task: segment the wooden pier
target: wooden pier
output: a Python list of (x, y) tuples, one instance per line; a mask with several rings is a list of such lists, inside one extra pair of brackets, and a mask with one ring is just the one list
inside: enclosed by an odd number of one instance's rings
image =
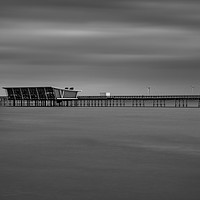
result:
[(14, 100), (10, 100), (5, 96), (0, 98), (0, 106), (11, 107), (155, 107), (178, 108), (200, 108), (200, 95), (167, 95), (163, 96), (111, 96), (107, 97), (101, 96), (78, 96), (77, 99), (50, 99), (52, 100), (46, 99), (38, 99), (32, 100), (28, 99)]

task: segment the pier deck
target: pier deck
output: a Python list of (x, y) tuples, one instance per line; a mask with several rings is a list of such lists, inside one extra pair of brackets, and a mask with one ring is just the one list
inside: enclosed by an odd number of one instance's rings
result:
[(54, 99), (41, 99), (31, 100), (29, 99), (9, 100), (8, 97), (0, 97), (0, 106), (15, 107), (61, 107), (59, 106), (66, 107), (159, 107), (190, 108), (194, 107), (195, 108), (200, 108), (200, 95), (165, 95), (149, 96), (145, 96), (141, 95), (139, 96), (78, 96), (77, 99), (58, 99), (60, 100)]

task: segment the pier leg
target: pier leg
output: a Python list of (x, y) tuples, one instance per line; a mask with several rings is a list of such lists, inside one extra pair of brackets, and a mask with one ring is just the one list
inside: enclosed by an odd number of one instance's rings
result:
[(178, 100), (176, 98), (175, 103), (175, 107), (178, 107)]
[(123, 100), (123, 105), (125, 108), (126, 104), (126, 100)]

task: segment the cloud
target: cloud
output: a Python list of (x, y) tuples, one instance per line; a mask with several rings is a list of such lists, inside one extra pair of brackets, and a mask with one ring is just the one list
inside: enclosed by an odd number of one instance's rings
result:
[[(38, 62), (41, 60), (40, 64), (44, 64), (45, 58), (48, 65), (61, 64), (70, 64), (74, 59), (74, 64), (88, 64), (95, 61), (104, 63), (109, 60), (110, 61), (115, 60), (162, 59), (190, 56), (197, 56), (200, 49), (199, 32), (176, 28), (168, 28), (160, 26), (145, 26), (141, 24), (136, 24), (132, 27), (130, 27), (126, 24), (112, 24), (111, 28), (108, 24), (103, 24), (99, 23), (93, 24), (79, 24), (53, 23), (31, 22), (27, 23), (16, 21), (12, 27), (12, 25), (1, 29), (0, 42), (1, 46), (0, 50), (1, 62), (19, 62), (26, 63)], [(88, 60), (88, 63), (83, 63)]]
[(123, 0), (98, 1), (92, 0), (59, 0), (55, 1), (51, 0), (38, 1), (18, 0), (8, 0), (1, 2), (0, 8), (0, 84), (4, 85), (20, 83), (25, 85), (36, 82), (39, 84), (48, 83), (55, 85), (64, 84), (66, 80), (76, 85), (80, 84), (84, 88), (90, 88), (90, 91), (95, 91), (95, 89), (108, 87), (115, 90), (125, 88), (129, 89), (134, 85), (141, 89), (140, 85), (153, 84), (157, 85), (172, 84), (188, 84), (193, 82), (198, 83), (200, 42), (199, 40), (200, 34), (199, 28), (200, 12), (200, 7), (198, 2), (192, 0), (188, 1), (169, 0), (168, 2), (164, 1), (151, 0)]
[(200, 12), (200, 2), (193, 0), (168, 0), (170, 1), (156, 0), (109, 0), (110, 1), (103, 0), (99, 1), (95, 0), (45, 0), (41, 1), (19, 0), (9, 0), (1, 2), (1, 12), (0, 16), (7, 18), (15, 18), (30, 20), (60, 21), (65, 22), (85, 22), (87, 23), (99, 21), (104, 22), (110, 22), (137, 23), (141, 23), (158, 25), (171, 26), (178, 26), (190, 28), (199, 28)]

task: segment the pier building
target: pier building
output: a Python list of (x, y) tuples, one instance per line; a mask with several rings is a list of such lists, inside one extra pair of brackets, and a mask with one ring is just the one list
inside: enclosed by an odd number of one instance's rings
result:
[[(75, 90), (73, 87), (64, 89), (55, 87), (4, 87), (2, 88), (6, 90), (7, 96), (8, 105), (15, 106), (56, 106), (56, 103), (60, 104), (59, 103), (65, 100), (73, 100), (77, 99), (77, 95), (80, 90)], [(5, 96), (4, 99), (1, 100), (5, 102)]]

